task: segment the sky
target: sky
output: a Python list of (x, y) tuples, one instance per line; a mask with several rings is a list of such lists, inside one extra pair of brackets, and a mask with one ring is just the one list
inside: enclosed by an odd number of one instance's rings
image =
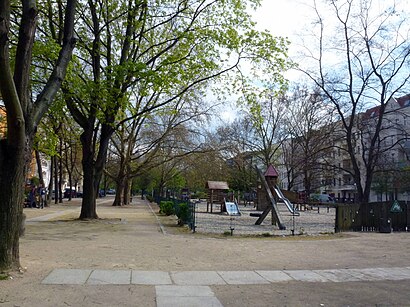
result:
[(308, 1), (304, 0), (262, 0), (262, 6), (252, 14), (257, 22), (259, 31), (260, 30), (268, 29), (274, 35), (283, 36), (291, 38), (295, 36), (298, 32), (304, 28), (309, 18), (307, 4)]
[[(293, 42), (289, 48), (289, 56), (296, 55), (297, 51), (297, 46), (296, 39), (298, 35), (306, 26), (309, 22), (308, 11), (306, 3), (312, 0), (263, 0), (261, 7), (252, 13), (253, 18), (257, 23), (257, 30), (269, 30), (273, 36), (278, 36), (287, 37)], [(222, 119), (231, 123), (237, 115), (234, 107), (226, 107), (226, 111), (222, 111)], [(300, 73), (294, 71), (286, 72), (286, 77), (290, 79), (296, 79), (300, 77)]]
[[(313, 0), (262, 0), (262, 6), (252, 14), (254, 19), (257, 23), (257, 30), (269, 30), (272, 35), (286, 37), (291, 41), (289, 48), (289, 56), (291, 59), (296, 57), (301, 45), (301, 35), (310, 27), (312, 22), (315, 17), (312, 8)], [(301, 77), (301, 73), (294, 70), (292, 70), (285, 73), (286, 78), (292, 81), (295, 81)]]
[[(272, 35), (286, 37), (291, 41), (288, 54), (290, 59), (303, 66), (309, 65), (305, 57), (302, 61), (299, 53), (303, 50), (306, 51), (306, 47), (312, 46), (309, 42), (308, 32), (314, 30), (313, 21), (317, 18), (313, 8), (314, 0), (262, 0), (260, 8), (252, 12), (253, 20), (257, 22), (257, 30), (269, 30)], [(370, 0), (365, 3), (371, 3), (371, 11), (377, 15), (384, 11), (387, 5), (396, 4), (396, 16), (403, 16), (403, 14), (408, 14), (408, 8), (410, 5), (410, 0)], [(322, 1), (318, 0), (315, 2), (321, 7), (320, 11), (326, 23), (325, 31), (328, 36), (333, 36), (328, 32), (333, 30), (336, 22), (333, 14), (325, 14), (326, 10), (322, 5)], [(306, 77), (302, 73), (295, 70), (291, 70), (285, 73), (285, 77), (292, 82), (302, 80)], [(326, 62), (331, 66), (333, 61), (340, 62), (337, 53), (332, 52), (324, 54)], [(233, 111), (227, 109), (223, 117), (231, 122), (237, 114)], [(409, 29), (407, 24), (404, 28), (403, 37), (407, 37)], [(318, 46), (315, 39), (313, 49)], [(306, 41), (302, 44), (302, 38)]]

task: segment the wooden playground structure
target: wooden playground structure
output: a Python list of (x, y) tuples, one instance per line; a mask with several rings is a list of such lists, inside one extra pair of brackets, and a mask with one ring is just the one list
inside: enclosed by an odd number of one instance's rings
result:
[[(289, 201), (288, 197), (293, 195), (288, 193), (286, 197), (277, 185), (278, 179), (278, 173), (274, 167), (270, 165), (264, 174), (255, 166), (256, 171), (258, 172), (261, 184), (258, 187), (256, 209), (263, 212), (261, 213), (251, 213), (251, 216), (258, 217), (258, 218), (254, 225), (260, 225), (270, 212), (272, 216), (272, 224), (277, 226), (282, 230), (286, 229), (281, 217), (281, 216), (278, 206), (278, 202), (284, 203), (288, 211), (294, 216), (298, 216), (300, 214), (296, 210), (295, 206)], [(237, 209), (237, 204), (232, 193), (229, 193), (229, 187), (226, 181), (207, 181), (206, 185), (207, 193), (207, 207), (206, 212), (214, 213), (215, 209), (214, 207), (219, 206), (219, 212), (227, 212), (230, 216), (232, 211), (227, 209), (227, 205), (228, 203), (231, 209), (233, 203)], [(237, 215), (241, 215), (238, 209), (237, 211)]]
[(224, 212), (226, 211), (224, 207), (225, 200), (228, 196), (229, 187), (227, 183), (228, 182), (218, 181), (207, 181), (206, 185), (207, 193), (207, 212), (213, 213), (214, 205), (219, 206), (220, 208), (220, 212)]

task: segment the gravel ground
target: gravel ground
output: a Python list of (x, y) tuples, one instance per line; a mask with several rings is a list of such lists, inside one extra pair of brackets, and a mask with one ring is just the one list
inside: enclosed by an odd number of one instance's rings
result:
[(282, 220), (287, 230), (281, 230), (275, 225), (271, 225), (271, 214), (270, 212), (261, 225), (255, 225), (255, 221), (259, 218), (250, 216), (250, 213), (257, 213), (256, 209), (251, 205), (238, 205), (242, 216), (230, 216), (226, 213), (220, 213), (219, 205), (214, 207), (213, 213), (206, 212), (207, 207), (206, 202), (202, 202), (196, 205), (196, 231), (200, 233), (225, 234), (230, 234), (232, 227), (234, 235), (276, 235), (280, 236), (287, 235), (292, 235), (292, 229), (295, 235), (316, 235), (326, 233), (334, 233), (335, 219), (335, 208), (321, 208), (318, 213), (317, 207), (313, 210), (300, 211), (300, 216), (292, 216), (289, 212), (284, 209), (284, 205), (279, 204), (279, 209)]

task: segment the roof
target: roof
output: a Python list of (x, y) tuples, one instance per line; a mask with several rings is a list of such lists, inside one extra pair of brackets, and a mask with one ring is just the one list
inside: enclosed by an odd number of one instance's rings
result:
[(267, 170), (266, 171), (264, 175), (266, 177), (278, 177), (279, 175), (275, 168), (271, 165), (269, 165)]
[(206, 186), (206, 188), (214, 190), (229, 190), (229, 186), (228, 186), (227, 182), (219, 181), (207, 181)]
[[(410, 94), (398, 98), (393, 98), (393, 100), (390, 100), (385, 104), (390, 103), (395, 100), (400, 108), (410, 107)], [(364, 119), (378, 117), (380, 113), (380, 105), (371, 108), (365, 111), (364, 115)]]
[(400, 106), (402, 108), (410, 106), (410, 94), (406, 95), (397, 99), (397, 102)]
[(378, 117), (380, 112), (380, 106), (376, 106), (376, 107), (371, 108), (367, 110), (366, 111), (364, 115), (365, 120), (366, 119), (376, 117)]

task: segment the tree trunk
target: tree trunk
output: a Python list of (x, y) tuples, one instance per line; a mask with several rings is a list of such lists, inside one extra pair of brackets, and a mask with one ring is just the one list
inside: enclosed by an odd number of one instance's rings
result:
[(116, 192), (114, 201), (112, 205), (113, 206), (122, 206), (122, 198), (124, 187), (123, 188), (123, 183), (117, 180), (116, 188)]
[(58, 184), (59, 196), (58, 201), (59, 203), (63, 203), (63, 193), (62, 189), (63, 177), (63, 172), (62, 153), (62, 142), (60, 139), (60, 146), (59, 150), (60, 150), (59, 154), (58, 163), (59, 177)]
[(83, 168), (84, 177), (83, 186), (83, 194), (81, 211), (79, 219), (98, 219), (96, 208), (96, 199), (98, 191), (98, 183), (94, 182), (95, 174), (95, 167), (88, 160), (84, 160), (83, 156), (83, 164), (82, 162)]
[(39, 180), (42, 187), (45, 187), (45, 184), (43, 174), (41, 161), (40, 154), (38, 150), (35, 150), (35, 156), (37, 165)]
[(124, 198), (123, 204), (125, 205), (129, 205), (131, 201), (130, 199), (131, 189), (131, 180), (127, 177), (125, 182), (124, 191)]
[(120, 168), (119, 172), (115, 181), (116, 181), (116, 192), (115, 199), (113, 205), (114, 206), (121, 206), (125, 204), (124, 202), (123, 204), (123, 194), (125, 190), (126, 179), (126, 175), (124, 173), (124, 167), (123, 164)]
[(54, 184), (53, 186), (54, 174), (54, 164), (55, 156), (53, 156), (51, 157), (50, 170), (50, 180), (48, 184), (48, 192), (46, 198), (46, 206), (50, 206), (51, 204), (51, 195), (53, 190)]
[(23, 209), (24, 181), (25, 183), (24, 168), (25, 162), (24, 151), (20, 150), (14, 150), (6, 145), (6, 139), (0, 142), (1, 149), (0, 158), (0, 170), (1, 168), (0, 181), (1, 190), (0, 197), (0, 210), (2, 217), (0, 225), (0, 271), (5, 271), (11, 269), (16, 269), (20, 266), (19, 257), (19, 227), (21, 223)]
[(54, 156), (54, 161), (53, 159), (54, 167), (54, 179), (55, 191), (54, 198), (55, 204), (58, 204), (59, 194), (60, 196), (59, 186), (58, 181), (59, 183), (58, 176), (58, 160), (57, 156)]
[(82, 145), (82, 163), (84, 176), (82, 205), (80, 219), (99, 219), (96, 210), (96, 198), (98, 194), (99, 185), (103, 175), (106, 161), (109, 141), (113, 132), (113, 128), (109, 125), (102, 123), (98, 147), (95, 146), (94, 137), (94, 129), (93, 125), (89, 125), (88, 128), (85, 128), (80, 138)]

